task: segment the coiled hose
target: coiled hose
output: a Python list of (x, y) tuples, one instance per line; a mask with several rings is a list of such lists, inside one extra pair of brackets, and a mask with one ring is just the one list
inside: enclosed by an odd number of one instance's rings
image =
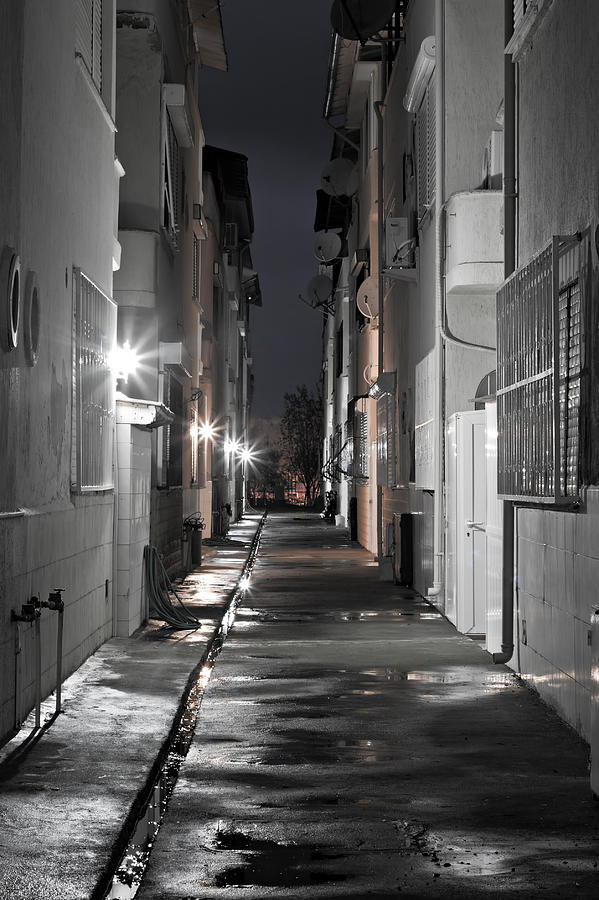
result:
[[(201, 623), (185, 605), (175, 590), (155, 547), (146, 544), (144, 551), (144, 565), (146, 592), (148, 596), (151, 616), (162, 620), (175, 629), (184, 630), (201, 628)], [(180, 607), (175, 606), (171, 600), (171, 593), (176, 599)]]

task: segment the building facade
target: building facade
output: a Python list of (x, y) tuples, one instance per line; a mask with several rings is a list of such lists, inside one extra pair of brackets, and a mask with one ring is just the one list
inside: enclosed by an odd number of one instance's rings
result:
[(573, 9), (556, 2), (530, 3), (410, 0), (359, 36), (350, 21), (338, 23), (332, 37), (324, 116), (336, 130), (318, 197), (315, 228), (325, 252), (318, 273), (329, 281), (314, 287), (313, 304), (324, 310), (325, 488), (338, 490), (343, 518), (352, 536), (379, 558), (382, 576), (413, 586), (457, 626), (529, 681), (589, 741), (598, 690), (593, 678), (597, 620), (591, 585), (598, 555), (595, 531), (597, 469), (593, 438), (597, 416), (593, 386), (596, 362), (593, 301), (596, 290), (597, 165), (593, 160), (593, 90), (586, 79), (596, 31), (594, 4), (581, 0)]
[[(116, 335), (116, 307), (112, 299), (113, 271), (120, 263), (116, 224), (120, 167), (115, 158), (115, 11), (113, 2), (10, 2), (0, 11), (2, 139), (0, 149), (4, 174), (0, 188), (0, 250), (2, 254), (2, 347), (0, 351), (0, 396), (4, 458), (0, 470), (0, 579), (1, 741), (11, 734), (40, 694), (46, 695), (54, 688), (57, 672), (57, 635), (59, 618), (65, 616), (61, 665), (65, 676), (112, 634), (114, 569), (113, 550), (114, 481), (113, 476), (114, 382), (109, 366)], [(63, 589), (64, 610), (32, 608), (30, 597), (46, 602), (52, 590)]]

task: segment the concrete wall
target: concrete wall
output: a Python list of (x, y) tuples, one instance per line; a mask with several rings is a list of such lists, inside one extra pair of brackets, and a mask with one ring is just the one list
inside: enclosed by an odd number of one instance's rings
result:
[[(575, 0), (569, 4), (552, 3), (535, 36), (533, 46), (519, 63), (518, 184), (519, 205), (518, 234), (518, 265), (524, 265), (556, 234), (569, 234), (590, 226), (592, 246), (594, 230), (599, 222), (599, 168), (596, 136), (599, 131), (598, 88), (592, 74), (596, 69), (596, 50), (599, 39), (599, 20), (595, 2)], [(589, 486), (584, 493), (585, 502), (579, 513), (522, 509), (517, 511), (517, 651), (511, 664), (533, 683), (546, 700), (588, 740), (590, 732), (590, 615), (596, 607), (596, 587), (599, 574), (598, 524), (599, 488)], [(592, 248), (587, 351), (587, 392), (583, 399), (583, 479), (588, 485), (599, 481), (599, 454), (596, 433), (599, 416), (596, 382), (598, 366), (597, 331), (598, 266), (596, 252)]]
[[(34, 367), (26, 363), (21, 329), (19, 347), (10, 354), (0, 351), (0, 399), (4, 435), (0, 474), (1, 513), (23, 510), (22, 516), (0, 519), (0, 577), (1, 741), (13, 726), (15, 630), (9, 615), (35, 592), (45, 598), (51, 588), (65, 587), (64, 676), (74, 669), (112, 633), (112, 493), (78, 497), (70, 491), (72, 358), (73, 266), (79, 266), (109, 297), (112, 290), (113, 225), (115, 196), (114, 135), (111, 120), (112, 34), (106, 34), (107, 93), (102, 99), (75, 56), (75, 36), (71, 2), (60, 0), (52, 4), (33, 0), (25, 4), (3, 4), (0, 26), (1, 56), (0, 101), (3, 135), (1, 157), (3, 176), (0, 191), (0, 250), (9, 244), (20, 254), (23, 276), (35, 271), (39, 283), (40, 311), (39, 359)], [(46, 610), (42, 618), (42, 691), (47, 694), (54, 686), (55, 619)], [(22, 654), (24, 678), (24, 712), (32, 705), (32, 643), (25, 634)], [(110, 20), (111, 3), (105, 7)]]

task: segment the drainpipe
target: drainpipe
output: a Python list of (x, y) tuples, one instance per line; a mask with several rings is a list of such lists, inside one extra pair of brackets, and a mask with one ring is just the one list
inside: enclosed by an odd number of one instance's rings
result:
[[(515, 67), (509, 54), (504, 54), (504, 172), (503, 176), (504, 194), (504, 274), (507, 279), (515, 269), (516, 194), (515, 135)], [(509, 662), (513, 654), (514, 648), (513, 619), (514, 615), (514, 504), (510, 501), (503, 501), (502, 617), (502, 652), (493, 654), (493, 661), (500, 664)], [(513, 34), (513, 0), (504, 0), (504, 45), (507, 45)]]
[(435, 0), (435, 58), (436, 98), (435, 119), (436, 141), (436, 161), (435, 180), (436, 188), (435, 207), (436, 229), (435, 264), (435, 298), (436, 308), (435, 351), (436, 371), (436, 400), (435, 421), (437, 426), (435, 464), (434, 495), (434, 535), (433, 584), (427, 593), (427, 599), (434, 599), (442, 595), (444, 584), (443, 570), (444, 552), (443, 548), (444, 536), (443, 488), (444, 414), (444, 351), (443, 330), (444, 324), (441, 268), (442, 262), (441, 227), (445, 197), (445, 176), (444, 153), (445, 136), (444, 119), (445, 81), (444, 72), (444, 0)]
[[(378, 372), (380, 377), (384, 370), (384, 268), (385, 264), (384, 199), (384, 164), (383, 157), (384, 123), (382, 111), (387, 89), (387, 44), (381, 41), (380, 98), (374, 105), (377, 118), (378, 129), (377, 142), (377, 221), (378, 297), (379, 301), (378, 324)], [(378, 483), (378, 471), (377, 473), (377, 555), (379, 566), (383, 564), (383, 488)]]

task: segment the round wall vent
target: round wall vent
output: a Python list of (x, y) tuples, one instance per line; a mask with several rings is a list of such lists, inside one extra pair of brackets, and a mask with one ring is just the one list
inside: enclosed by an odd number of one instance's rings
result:
[(4, 307), (2, 332), (5, 349), (9, 352), (15, 349), (18, 343), (18, 333), (20, 316), (21, 294), (21, 277), (20, 260), (17, 254), (10, 248), (5, 248), (2, 259), (1, 269), (2, 303)]
[(30, 271), (27, 276), (25, 289), (24, 306), (24, 339), (25, 351), (28, 363), (33, 366), (37, 363), (38, 358), (40, 327), (40, 312), (39, 289), (37, 277), (35, 273)]

